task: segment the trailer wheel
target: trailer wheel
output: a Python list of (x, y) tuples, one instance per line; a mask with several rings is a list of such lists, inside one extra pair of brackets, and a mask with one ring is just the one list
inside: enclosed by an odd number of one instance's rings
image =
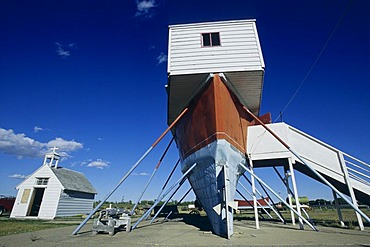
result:
[(5, 208), (2, 206), (0, 206), (0, 216), (2, 216), (5, 211)]

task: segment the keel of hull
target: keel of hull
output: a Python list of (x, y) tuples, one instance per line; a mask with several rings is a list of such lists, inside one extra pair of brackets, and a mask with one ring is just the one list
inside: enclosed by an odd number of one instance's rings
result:
[(211, 143), (187, 157), (182, 163), (182, 172), (185, 172), (192, 164), (197, 163), (197, 165), (188, 177), (190, 183), (196, 195), (206, 212), (212, 226), (214, 234), (229, 238), (233, 235), (233, 208), (235, 208), (234, 197), (239, 177), (244, 173), (244, 169), (239, 164), (246, 164), (245, 156), (226, 140), (220, 139)]

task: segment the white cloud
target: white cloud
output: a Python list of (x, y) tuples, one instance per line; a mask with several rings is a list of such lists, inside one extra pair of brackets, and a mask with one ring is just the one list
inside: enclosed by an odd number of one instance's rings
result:
[(34, 128), (34, 133), (38, 133), (40, 131), (45, 130), (43, 128), (36, 126)]
[(15, 174), (11, 175), (10, 174), (9, 178), (22, 179), (28, 178), (29, 175)]
[(92, 159), (87, 159), (89, 160), (81, 161), (75, 161), (70, 163), (71, 168), (72, 167), (79, 166), (85, 166), (93, 161)]
[(156, 8), (155, 0), (144, 0), (140, 1), (137, 1), (137, 11), (135, 15), (138, 16), (142, 16), (150, 18), (152, 15), (152, 10), (155, 6)]
[(48, 148), (49, 149), (55, 147), (57, 147), (58, 148), (57, 153), (61, 155), (62, 158), (67, 158), (71, 157), (69, 153), (83, 148), (83, 144), (75, 141), (74, 140), (68, 141), (63, 139), (59, 137), (58, 137), (53, 140), (52, 140), (45, 144)]
[(24, 133), (17, 134), (11, 129), (8, 130), (0, 128), (0, 152), (12, 155), (16, 155), (20, 158), (25, 157), (38, 157), (43, 155), (45, 151), (45, 145), (42, 143), (28, 137)]
[(0, 127), (0, 153), (3, 153), (17, 156), (18, 158), (29, 157), (33, 158), (37, 157), (41, 157), (45, 155), (45, 153), (49, 152), (51, 147), (55, 147), (59, 148), (58, 152), (61, 156), (65, 158), (70, 157), (69, 153), (83, 148), (83, 144), (75, 141), (74, 140), (68, 141), (58, 137), (46, 143), (43, 143), (28, 137), (22, 133), (17, 134), (11, 129), (7, 130)]
[(86, 166), (88, 167), (92, 167), (100, 169), (103, 169), (109, 166), (110, 162), (101, 160), (102, 159), (98, 159), (96, 160), (91, 162)]
[(161, 52), (157, 58), (156, 58), (158, 62), (158, 64), (161, 64), (167, 61), (167, 55), (162, 52)]
[(69, 152), (81, 149), (83, 148), (83, 144), (75, 141), (74, 140), (68, 141), (63, 139), (59, 137), (58, 137), (53, 140), (50, 141), (45, 145), (49, 148), (56, 147), (59, 149), (57, 150)]
[(137, 176), (148, 176), (151, 175), (145, 172), (138, 173), (134, 172), (133, 174), (132, 172), (132, 175)]
[(70, 55), (70, 51), (64, 50), (63, 48), (59, 47), (58, 48), (56, 51), (59, 56), (64, 57), (62, 58), (69, 57)]
[(59, 42), (55, 42), (56, 47), (57, 45), (56, 53), (60, 56), (64, 58), (71, 56), (71, 52), (70, 49), (75, 49), (76, 47), (76, 43), (71, 43), (67, 45), (64, 45)]

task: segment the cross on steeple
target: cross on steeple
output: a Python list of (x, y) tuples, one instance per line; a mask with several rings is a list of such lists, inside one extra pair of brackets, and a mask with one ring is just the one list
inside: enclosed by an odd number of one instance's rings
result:
[(45, 156), (43, 165), (49, 165), (51, 167), (57, 168), (60, 156), (57, 152), (56, 154), (56, 150), (58, 150), (58, 148), (54, 146), (55, 147), (51, 148), (51, 153), (47, 153)]
[(54, 146), (52, 149), (51, 147), (52, 153), (56, 153), (56, 150), (60, 149)]

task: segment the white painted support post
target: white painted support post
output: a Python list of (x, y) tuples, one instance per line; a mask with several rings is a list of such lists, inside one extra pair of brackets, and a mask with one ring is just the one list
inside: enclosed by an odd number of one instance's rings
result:
[(370, 222), (370, 218), (358, 208), (359, 207), (355, 205), (349, 200), (337, 189), (329, 182), (318, 172), (302, 159), (301, 156), (300, 156), (291, 149), (289, 148), (288, 150), (299, 159), (302, 163), (306, 165), (306, 167), (310, 169), (321, 181), (327, 185), (333, 190), (344, 200), (358, 213), (365, 219), (369, 222)]
[[(242, 193), (237, 189), (236, 188), (236, 192), (250, 205), (253, 210), (254, 208), (254, 207)], [(260, 217), (264, 219), (263, 215), (260, 213), (259, 212)]]
[(334, 202), (338, 216), (338, 218), (342, 227), (345, 227), (344, 220), (343, 222), (343, 217), (342, 215), (340, 206), (338, 202), (338, 198), (336, 192), (334, 191), (332, 191), (334, 199)]
[(230, 239), (233, 233), (233, 208), (231, 207), (229, 207), (230, 199), (233, 200), (229, 194), (230, 180), (229, 174), (227, 173), (228, 169), (227, 170), (227, 165), (226, 163), (223, 167), (224, 183), (224, 193), (225, 199), (224, 197), (225, 205), (224, 211), (225, 213), (225, 217), (227, 224), (227, 238)]
[(139, 198), (137, 200), (135, 204), (130, 213), (132, 215), (136, 214), (135, 213), (135, 210), (144, 194), (149, 185), (158, 169), (157, 167), (156, 167), (151, 175), (151, 176), (147, 182), (147, 183), (144, 188), (144, 189), (141, 194)]
[(185, 108), (180, 114), (172, 123), (160, 136), (148, 149), (139, 159), (130, 169), (123, 177), (118, 183), (104, 198), (93, 210), (77, 228), (73, 231), (72, 235), (76, 235), (79, 231), (87, 222), (97, 211), (105, 202), (118, 188), (127, 178), (136, 168), (143, 160), (156, 146), (163, 138), (172, 128), (181, 118), (188, 110), (188, 108)]
[[(271, 219), (273, 218), (269, 212), (264, 208), (258, 200), (256, 201), (257, 203), (261, 208)], [(252, 193), (249, 191), (248, 190), (239, 180), (238, 183), (249, 195), (253, 197), (253, 193)], [(269, 203), (265, 200), (264, 200), (270, 208), (270, 209), (274, 210), (273, 209)], [(257, 188), (256, 191), (257, 192), (258, 192)]]
[[(324, 183), (327, 185), (339, 195), (344, 200), (359, 214), (365, 219), (369, 222), (370, 222), (370, 218), (364, 213), (354, 204), (349, 200), (336, 188), (316, 170), (310, 165), (298, 154), (287, 144), (269, 128), (259, 119), (247, 108), (244, 105), (243, 108), (244, 109), (259, 123), (271, 134), (289, 151), (312, 172)], [(344, 164), (343, 154), (339, 156), (343, 157), (342, 158), (342, 164)], [(348, 175), (348, 171), (345, 169), (347, 171), (347, 175)], [(240, 165), (243, 166), (243, 164)]]
[(302, 211), (305, 215), (308, 221), (310, 221), (313, 225), (313, 221), (312, 220), (304, 208), (301, 208)]
[(297, 211), (293, 208), (282, 198), (269, 186), (261, 179), (253, 173), (241, 163), (238, 164), (241, 166), (255, 178), (264, 186), (271, 192), (286, 206), (297, 215), (297, 216), (302, 218), (302, 219), (312, 230), (317, 231), (319, 230), (314, 226), (307, 220), (301, 216), (299, 216)]
[[(288, 171), (284, 168), (285, 178), (284, 177), (284, 182), (286, 186), (288, 199), (289, 206), (293, 208), (292, 197), (292, 195), (289, 183), (290, 172)], [(292, 225), (295, 225), (295, 216), (293, 212), (294, 211), (290, 211), (291, 217)]]
[(152, 145), (140, 158), (131, 168), (118, 183), (104, 198), (93, 210), (80, 224), (73, 232), (72, 235), (76, 235), (87, 222), (107, 200), (118, 188), (127, 178), (136, 168), (142, 161), (151, 151), (154, 147)]
[[(282, 178), (282, 177), (275, 167), (274, 168), (275, 172), (276, 172), (281, 180), (284, 184), (285, 186), (286, 182), (284, 178)], [(301, 210), (305, 215), (310, 222), (312, 223), (312, 221), (307, 213), (304, 208), (301, 208)], [(293, 192), (289, 189), (290, 194), (293, 194)]]
[[(270, 196), (268, 192), (266, 190), (260, 182), (260, 185), (263, 190), (266, 194), (269, 200), (271, 200), (271, 203), (266, 200), (263, 196), (261, 192), (259, 192), (256, 188), (256, 191), (261, 197), (269, 206), (279, 218), (285, 225), (287, 223), (281, 214), (276, 207), (276, 206), (273, 200)], [(243, 177), (251, 184), (251, 182), (243, 173)]]
[[(160, 198), (162, 194), (165, 189), (167, 184), (171, 178), (178, 165), (180, 161), (180, 159), (178, 159), (178, 160), (171, 172), (163, 186), (162, 189), (157, 197), (154, 202), (155, 203), (157, 202), (158, 198)], [(150, 215), (148, 215), (145, 220), (147, 220), (149, 216)]]
[[(158, 216), (163, 209), (168, 203), (171, 199), (177, 192), (181, 187), (184, 181), (185, 181), (185, 177), (179, 184), (172, 194), (168, 197), (168, 198), (160, 208), (158, 211), (151, 220), (150, 223), (150, 224), (154, 222), (154, 221)], [(172, 214), (172, 211), (171, 212)]]
[(250, 167), (251, 179), (252, 193), (253, 199), (254, 211), (255, 219), (256, 229), (260, 229), (258, 214), (257, 202), (256, 195), (255, 181), (253, 168), (253, 164), (251, 156), (249, 154), (249, 161)]
[[(192, 190), (191, 186), (189, 189), (178, 202), (176, 205), (176, 208), (179, 204), (180, 206), (180, 204), (183, 200), (190, 192)], [(166, 217), (165, 219), (166, 221), (169, 217), (173, 212), (174, 211), (170, 211), (170, 212)]]
[[(292, 182), (293, 189), (295, 201), (296, 203), (296, 208), (299, 216), (301, 216), (301, 212), (299, 200), (298, 191), (296, 183), (296, 181), (293, 166), (291, 159), (290, 157), (288, 160), (289, 164), (289, 168)], [(298, 217), (299, 225), (300, 225), (300, 229), (303, 230), (304, 228), (303, 223), (301, 217)]]
[(159, 199), (158, 197), (156, 202), (154, 202), (154, 203), (150, 209), (144, 213), (140, 219), (132, 226), (131, 230), (134, 230), (137, 226), (143, 219), (148, 217), (148, 216), (157, 204), (177, 185), (189, 174), (196, 165), (196, 163), (194, 163), (181, 177), (177, 182), (170, 187)]
[(362, 232), (364, 230), (364, 226), (361, 215), (357, 212), (358, 208), (358, 203), (354, 193), (354, 191), (350, 181), (347, 167), (345, 163), (344, 157), (342, 152), (338, 152), (339, 159), (344, 175), (345, 182), (347, 185), (353, 205), (354, 205), (357, 210), (356, 211), (356, 216), (358, 221), (359, 227), (359, 228)]
[(159, 161), (154, 170), (145, 187), (137, 201), (132, 209), (131, 213), (129, 214), (134, 215), (136, 207), (137, 207), (141, 199), (149, 185), (157, 171), (165, 156), (166, 155), (169, 148), (174, 140), (174, 137), (173, 137), (167, 146)]

